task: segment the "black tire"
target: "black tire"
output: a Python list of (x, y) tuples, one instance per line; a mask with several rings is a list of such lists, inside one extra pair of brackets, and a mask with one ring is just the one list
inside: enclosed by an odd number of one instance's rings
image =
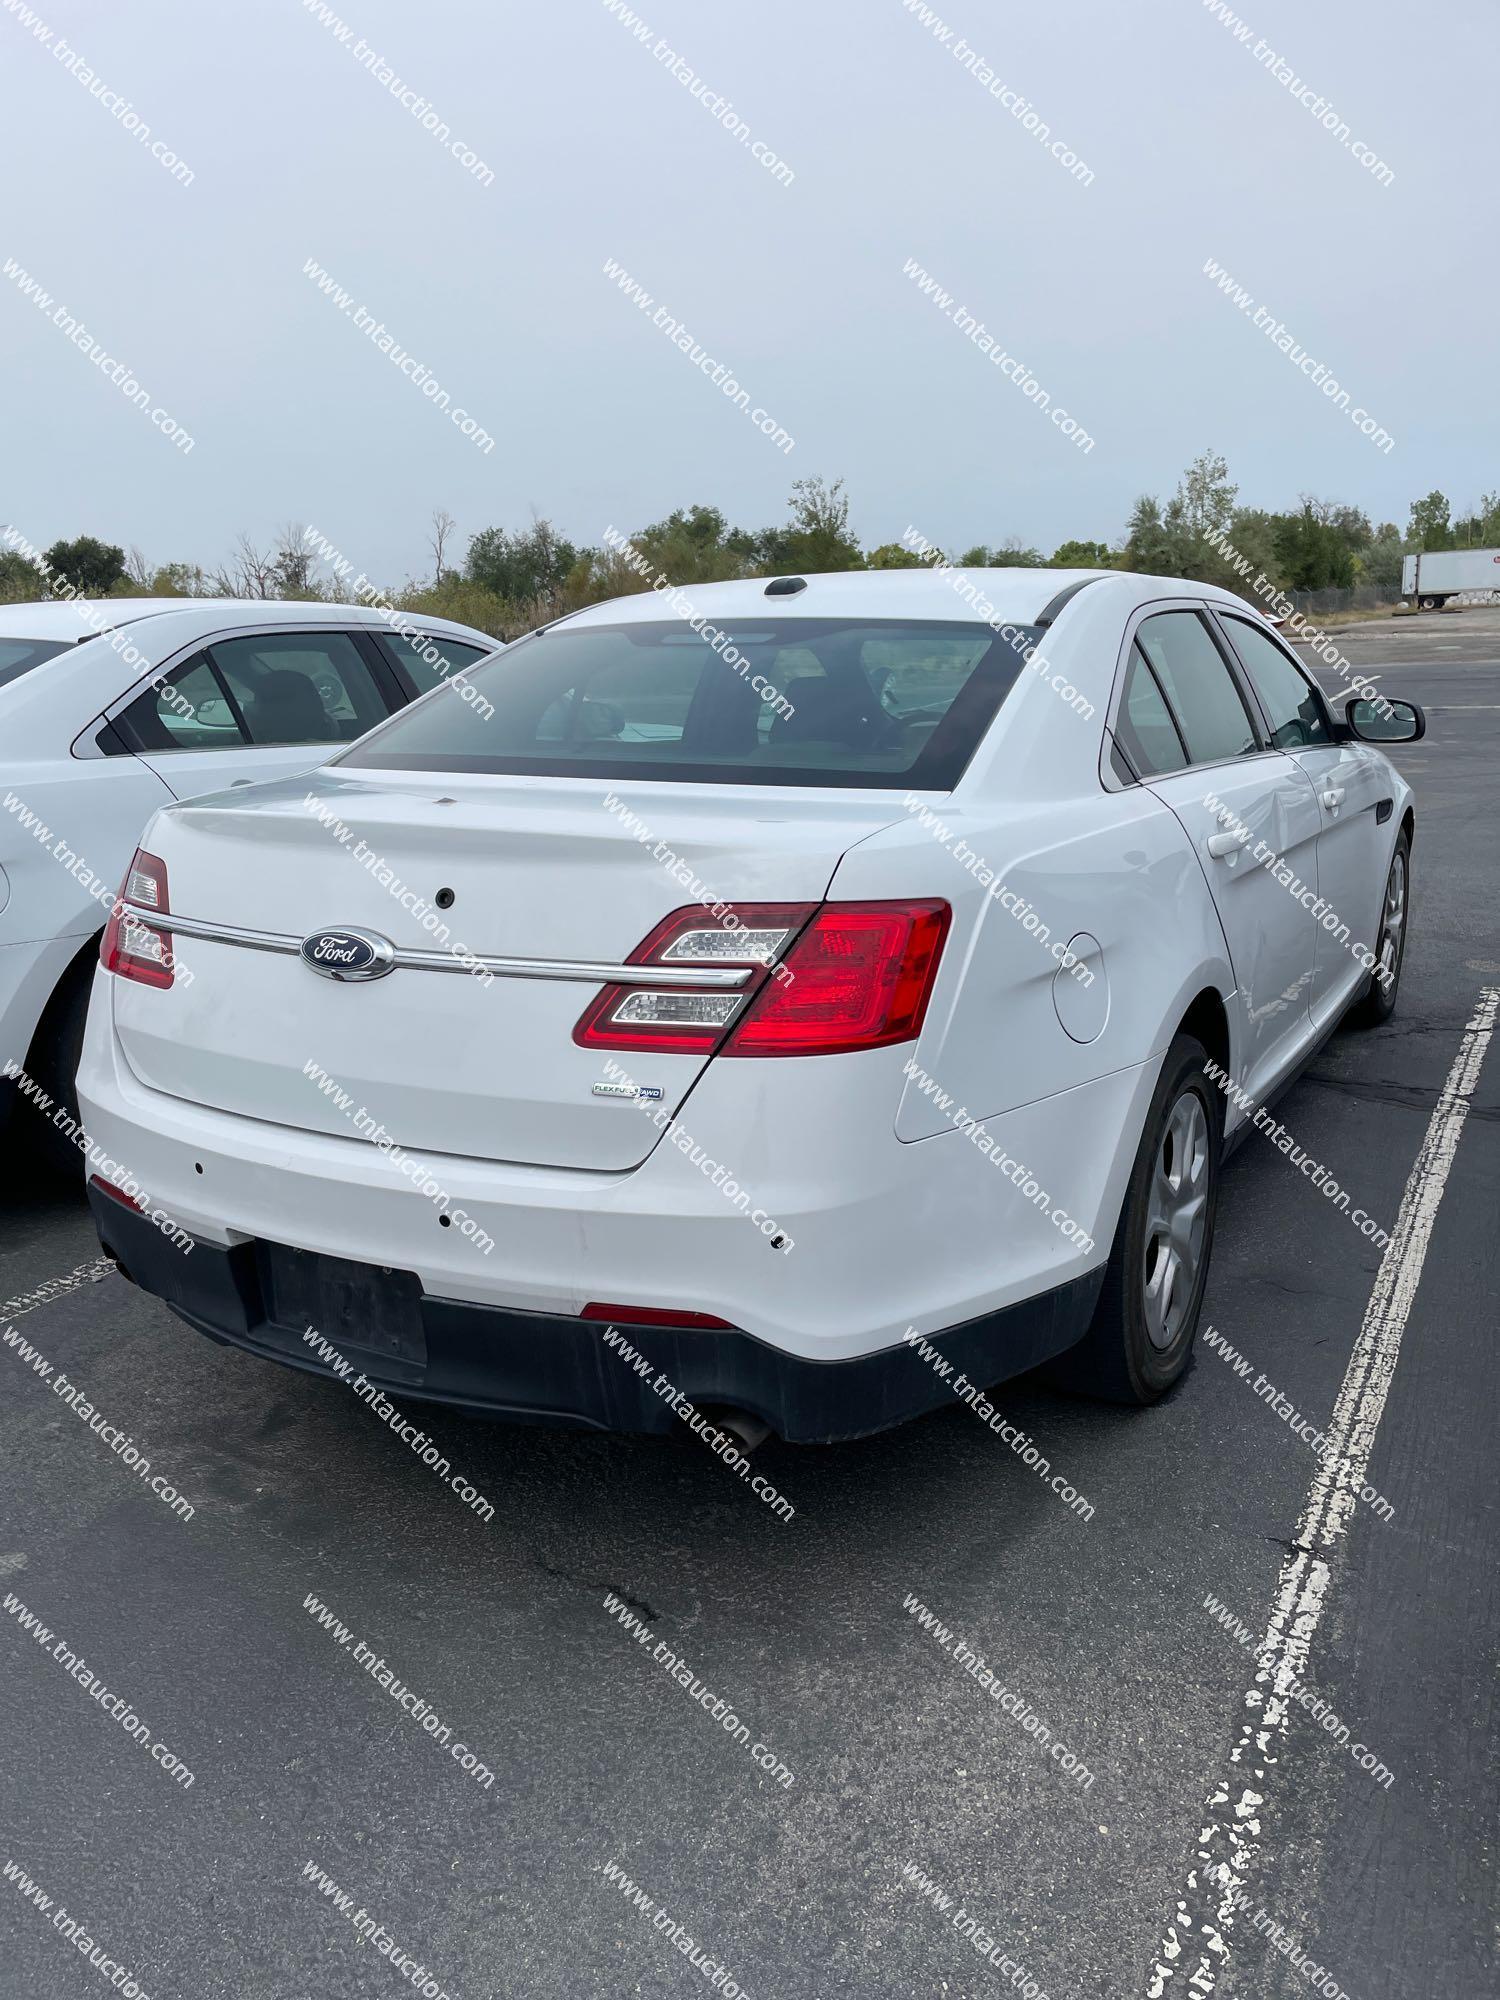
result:
[[(1156, 1402), (1182, 1376), (1191, 1361), (1212, 1249), (1222, 1151), (1223, 1097), (1204, 1072), (1208, 1053), (1195, 1037), (1179, 1033), (1170, 1046), (1148, 1110), (1096, 1310), (1084, 1340), (1050, 1365), (1049, 1374), (1059, 1385), (1077, 1392), (1133, 1406)], [(1187, 1228), (1193, 1264), (1185, 1292), (1177, 1289), (1174, 1279), (1182, 1276), (1181, 1252), (1174, 1276), (1165, 1268), (1163, 1235), (1151, 1228), (1160, 1160), (1169, 1166), (1163, 1180), (1169, 1191), (1174, 1167), (1190, 1183), (1202, 1179), (1202, 1229)], [(1172, 1293), (1164, 1316), (1152, 1286), (1172, 1278)], [(1183, 1159), (1180, 1133), (1188, 1138), (1192, 1160)]]
[[(76, 1081), (97, 953), (97, 944), (69, 969), (49, 1002), (36, 1031), (27, 1065), (30, 1075), (51, 1098), (54, 1108), (65, 1112), (71, 1122), (66, 1130), (73, 1131), (80, 1116)], [(31, 1134), (47, 1170), (71, 1181), (83, 1177), (83, 1153), (50, 1116), (42, 1117), (34, 1105), (24, 1098), (17, 1112)]]
[[(1381, 909), (1380, 929), (1373, 946), (1378, 961), (1391, 974), (1387, 981), (1370, 974), (1360, 999), (1352, 1005), (1346, 1017), (1349, 1026), (1374, 1029), (1390, 1019), (1396, 1007), (1411, 909), (1410, 838), (1403, 829), (1394, 850)], [(1399, 875), (1399, 885), (1393, 905), (1393, 892)]]
[(1445, 600), (1439, 596), (1424, 595), (1419, 600), (1421, 610), (1436, 611), (1441, 609)]

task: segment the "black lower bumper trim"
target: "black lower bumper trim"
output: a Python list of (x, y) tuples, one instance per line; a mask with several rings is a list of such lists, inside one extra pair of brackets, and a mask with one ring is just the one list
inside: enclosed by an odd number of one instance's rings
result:
[[(619, 1329), (646, 1372), (604, 1342), (605, 1323), (447, 1300), (421, 1293), (416, 1302), (425, 1359), (398, 1358), (388, 1347), (360, 1346), (351, 1329), (318, 1329), (366, 1381), (396, 1396), (429, 1400), (510, 1420), (631, 1432), (666, 1433), (679, 1421), (673, 1391), (698, 1408), (725, 1406), (753, 1412), (788, 1442), (832, 1442), (874, 1433), (950, 1401), (960, 1372), (985, 1388), (1034, 1367), (1078, 1342), (1088, 1326), (1102, 1281), (1102, 1268), (1040, 1296), (926, 1337), (952, 1369), (948, 1378), (906, 1344), (844, 1361), (819, 1362), (785, 1354), (744, 1332), (637, 1325)], [(334, 1373), (305, 1338), (306, 1322), (286, 1326), (269, 1316), (266, 1245), (250, 1242), (228, 1249), (198, 1241), (187, 1255), (139, 1214), (90, 1186), (89, 1201), (103, 1248), (136, 1285), (160, 1298), (190, 1326), (220, 1342), (320, 1375)]]

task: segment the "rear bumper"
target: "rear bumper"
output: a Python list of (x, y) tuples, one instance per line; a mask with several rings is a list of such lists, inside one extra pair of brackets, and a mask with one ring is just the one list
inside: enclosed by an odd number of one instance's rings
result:
[[(810, 1362), (834, 1364), (896, 1347), (911, 1327), (928, 1336), (1046, 1295), (1104, 1265), (1158, 1063), (1119, 1072), (988, 1121), (988, 1130), (1088, 1232), (1094, 1248), (1084, 1250), (957, 1131), (902, 1144), (891, 1129), (907, 1049), (799, 1060), (768, 1103), (771, 1064), (713, 1063), (682, 1111), (685, 1126), (631, 1173), (582, 1172), (425, 1153), (403, 1164), (372, 1143), (258, 1120), (152, 1090), (131, 1072), (111, 1019), (111, 975), (98, 973), (77, 1084), (87, 1132), (197, 1243), (228, 1249), (255, 1239), (415, 1273), (426, 1296), (556, 1319), (575, 1319), (592, 1300), (675, 1314), (711, 1314), (774, 1349)], [(745, 1204), (750, 1194), (795, 1247), (777, 1251)], [(734, 1202), (703, 1169), (703, 1160), (731, 1163), (741, 1194)], [(415, 1172), (451, 1201), (451, 1217), (416, 1184)], [(493, 1248), (464, 1233), (482, 1228)]]
[[(365, 1381), (398, 1398), (429, 1400), (508, 1420), (662, 1434), (678, 1423), (682, 1398), (698, 1409), (724, 1405), (754, 1413), (788, 1442), (833, 1442), (876, 1432), (951, 1401), (960, 1372), (984, 1387), (1035, 1366), (1083, 1337), (1102, 1282), (1102, 1267), (1049, 1292), (927, 1338), (953, 1370), (949, 1379), (905, 1343), (844, 1361), (814, 1361), (781, 1351), (742, 1331), (627, 1325), (619, 1330), (646, 1370), (605, 1342), (606, 1323), (421, 1295), (419, 1308), (425, 1361), (398, 1360), (341, 1339), (339, 1353)], [(138, 1286), (162, 1299), (183, 1321), (212, 1339), (313, 1374), (334, 1375), (306, 1342), (304, 1325), (284, 1325), (271, 1318), (262, 1244), (250, 1240), (226, 1247), (197, 1241), (186, 1255), (142, 1215), (90, 1187), (89, 1197), (101, 1244)]]

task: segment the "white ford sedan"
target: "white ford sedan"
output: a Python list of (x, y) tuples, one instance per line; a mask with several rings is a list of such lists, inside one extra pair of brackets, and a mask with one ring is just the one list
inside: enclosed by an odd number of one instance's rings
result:
[[(809, 1441), (860, 1435), (948, 1399), (958, 1372), (983, 1385), (1058, 1357), (1074, 1381), (1127, 1402), (1158, 1397), (1188, 1364), (1209, 1263), (1223, 1147), (1349, 1011), (1379, 1021), (1395, 1006), (1409, 902), (1412, 795), (1378, 745), (1423, 733), (1414, 705), (1362, 698), (1332, 708), (1267, 622), (1228, 592), (1137, 575), (1023, 570), (818, 575), (703, 587), (685, 620), (648, 593), (567, 617), (377, 728), (308, 777), (161, 810), (145, 833), (97, 972), (79, 1086), (89, 1132), (145, 1192), (90, 1185), (100, 1239), (124, 1272), (209, 1336), (307, 1370), (347, 1364), (389, 1390), (519, 1418), (666, 1430), (678, 1398)], [(149, 1200), (193, 1239), (185, 1255), (141, 1210)]]
[[(164, 802), (305, 770), (438, 682), (496, 649), (484, 633), (447, 621), (402, 617), (398, 628), (372, 608), (299, 603), (141, 598), (0, 606), (0, 1124), (19, 1068), (65, 1112), (74, 1111), (73, 1080), (99, 941), (118, 884), (148, 817)], [(70, 1155), (51, 1122), (36, 1127), (60, 1158)]]

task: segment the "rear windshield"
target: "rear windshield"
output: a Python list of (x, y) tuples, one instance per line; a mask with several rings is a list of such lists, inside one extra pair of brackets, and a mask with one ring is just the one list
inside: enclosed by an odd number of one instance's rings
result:
[(47, 641), (0, 637), (0, 686), (17, 679), (31, 668), (68, 649), (69, 641)]
[(761, 618), (699, 632), (681, 621), (555, 628), (523, 640), (393, 717), (333, 763), (368, 768), (611, 778), (627, 770), (654, 780), (819, 786), (888, 786), (900, 781), (919, 788), (952, 789), (1016, 677), (1039, 628), (1009, 628), (1005, 639), (986, 625), (954, 622)]

